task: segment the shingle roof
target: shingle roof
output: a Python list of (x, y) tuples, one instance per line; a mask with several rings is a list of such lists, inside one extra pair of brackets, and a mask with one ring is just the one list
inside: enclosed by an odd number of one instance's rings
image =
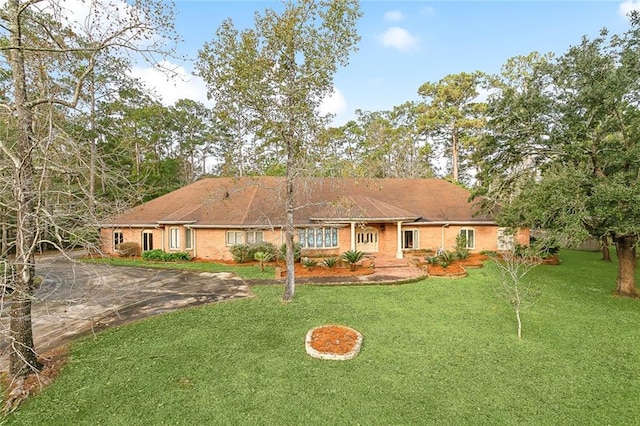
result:
[[(476, 222), (493, 221), (489, 216), (474, 216), (472, 204), (468, 202), (469, 191), (441, 179), (366, 179), (344, 178), (301, 178), (296, 181), (294, 222), (298, 225), (310, 224), (320, 220), (334, 221), (347, 220), (440, 222)], [(138, 226), (154, 223), (189, 223), (195, 226), (229, 227), (279, 226), (285, 224), (285, 179), (281, 177), (206, 178), (131, 209), (113, 218), (104, 226)]]

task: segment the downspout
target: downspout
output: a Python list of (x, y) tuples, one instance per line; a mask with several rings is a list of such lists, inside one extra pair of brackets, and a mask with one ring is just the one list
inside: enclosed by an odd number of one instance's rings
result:
[(355, 251), (356, 249), (356, 239), (355, 226), (355, 222), (351, 222), (350, 225), (351, 245), (350, 250)]
[(397, 224), (397, 247), (396, 258), (399, 259), (403, 259), (402, 244), (402, 221), (398, 221)]
[(440, 251), (444, 251), (445, 249), (444, 237), (444, 233), (445, 227), (449, 227), (449, 223), (445, 223), (441, 228), (441, 244)]

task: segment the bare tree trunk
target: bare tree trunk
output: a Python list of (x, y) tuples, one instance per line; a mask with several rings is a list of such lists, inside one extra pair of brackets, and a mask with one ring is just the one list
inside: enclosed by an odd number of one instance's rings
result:
[(636, 258), (635, 257), (635, 246), (636, 238), (630, 236), (616, 237), (616, 250), (619, 262), (617, 280), (617, 287), (615, 293), (616, 295), (625, 297), (638, 298), (638, 291), (636, 286), (635, 277)]
[(91, 102), (90, 109), (91, 107), (90, 124), (91, 129), (90, 142), (90, 155), (89, 186), (89, 210), (91, 217), (94, 217), (96, 207), (95, 192), (97, 169), (97, 139), (98, 139), (96, 126), (95, 122), (96, 118), (95, 113), (96, 113), (95, 104), (95, 75), (92, 73), (90, 77), (90, 90)]
[(20, 0), (11, 0), (8, 6), (9, 30), (12, 44), (15, 48), (10, 51), (9, 62), (13, 76), (15, 103), (15, 111), (18, 122), (18, 134), (16, 144), (17, 162), (14, 173), (14, 198), (17, 214), (15, 267), (16, 267), (15, 287), (12, 299), (10, 314), (10, 335), (11, 339), (10, 360), (10, 372), (13, 377), (24, 376), (41, 368), (35, 352), (32, 331), (31, 312), (32, 296), (34, 291), (33, 280), (35, 273), (34, 252), (37, 233), (35, 217), (36, 209), (36, 184), (34, 180), (34, 167), (31, 155), (32, 148), (35, 144), (35, 137), (33, 133), (33, 113), (27, 102), (25, 63), (24, 53), (22, 49), (22, 40), (20, 20)]
[(9, 249), (8, 242), (8, 220), (9, 220), (7, 212), (4, 208), (0, 208), (0, 213), (1, 211), (0, 218), (1, 223), (0, 226), (0, 258), (5, 258), (8, 254)]
[(459, 166), (458, 164), (459, 158), (458, 136), (454, 129), (452, 136), (452, 175), (454, 182), (459, 182)]
[(605, 235), (601, 237), (602, 253), (602, 260), (607, 262), (611, 262), (612, 261), (610, 256), (609, 241), (608, 236)]
[(286, 266), (286, 270), (285, 289), (283, 297), (284, 302), (293, 300), (295, 289), (295, 258), (294, 253), (295, 249), (294, 244), (294, 174), (293, 169), (295, 165), (294, 154), (295, 150), (291, 140), (286, 141), (287, 147), (286, 187), (286, 215), (285, 234), (286, 254), (285, 258)]

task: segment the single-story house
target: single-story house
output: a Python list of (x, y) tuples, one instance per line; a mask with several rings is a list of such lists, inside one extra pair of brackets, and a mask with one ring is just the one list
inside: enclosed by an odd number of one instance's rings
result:
[[(529, 243), (529, 230), (522, 230), (510, 237), (488, 216), (474, 214), (474, 207), (469, 201), (470, 191), (441, 179), (301, 178), (295, 181), (294, 223), (296, 239), (309, 255), (334, 256), (351, 249), (374, 255), (401, 258), (412, 251), (423, 249), (453, 249), (459, 234), (464, 234), (469, 249), (473, 252), (505, 249), (516, 241), (522, 244)], [(121, 242), (138, 242), (142, 250), (185, 251), (199, 259), (228, 260), (232, 258), (229, 248), (235, 244), (267, 241), (279, 246), (285, 242), (285, 179), (281, 177), (206, 178), (128, 210), (101, 225), (102, 251), (112, 254)]]

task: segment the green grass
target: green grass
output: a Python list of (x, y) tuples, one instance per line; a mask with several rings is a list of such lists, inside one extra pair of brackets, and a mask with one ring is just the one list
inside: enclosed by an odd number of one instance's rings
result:
[(248, 279), (273, 280), (275, 275), (275, 267), (265, 265), (264, 271), (261, 271), (260, 267), (256, 265), (248, 265), (244, 266), (238, 265), (229, 265), (210, 262), (154, 262), (137, 259), (119, 258), (86, 258), (81, 260), (86, 263), (108, 264), (114, 266), (129, 266), (151, 268), (176, 269), (187, 270), (210, 272), (232, 272), (244, 279)]
[[(561, 266), (541, 266), (530, 274), (543, 293), (535, 305), (524, 313), (523, 339), (518, 341), (512, 309), (493, 295), (490, 282), (496, 278), (491, 267), (471, 271), (465, 280), (431, 279), (403, 286), (298, 287), (294, 303), (282, 304), (280, 286), (255, 287), (256, 298), (184, 310), (111, 330), (74, 345), (70, 363), (58, 380), (7, 420), (12, 424), (111, 424), (115, 425), (156, 424), (316, 424), (320, 425), (357, 424), (519, 424), (628, 425), (640, 423), (640, 302), (612, 297), (615, 286), (616, 264), (600, 263), (598, 253), (563, 252)], [(304, 337), (309, 328), (327, 323), (340, 323), (361, 330), (365, 339), (360, 356), (345, 362), (311, 359), (304, 351)]]

